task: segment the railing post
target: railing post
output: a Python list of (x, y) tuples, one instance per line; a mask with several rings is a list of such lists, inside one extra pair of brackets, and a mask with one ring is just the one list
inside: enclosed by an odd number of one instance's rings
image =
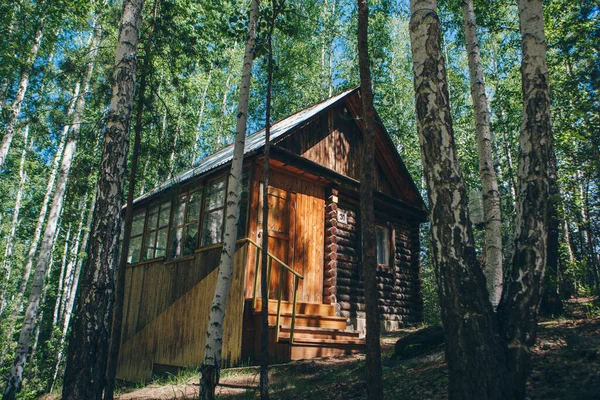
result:
[(273, 257), (271, 256), (269, 256), (268, 266), (267, 277), (267, 300), (269, 297), (270, 285), (270, 281), (272, 265)]
[(276, 328), (276, 341), (279, 342), (280, 324), (281, 309), (282, 295), (282, 291), (283, 275), (284, 269), (283, 265), (280, 265), (280, 275), (278, 291), (278, 303), (277, 307)]
[(294, 332), (295, 322), (296, 312), (297, 300), (297, 296), (299, 280), (298, 276), (295, 276), (294, 283), (293, 304), (292, 317), (290, 335), (290, 344), (293, 344)]
[(262, 251), (256, 246), (255, 245), (256, 253), (255, 260), (256, 258), (255, 273), (253, 287), (253, 309), (256, 309), (257, 298), (256, 295), (258, 278), (260, 269), (259, 270), (262, 253)]

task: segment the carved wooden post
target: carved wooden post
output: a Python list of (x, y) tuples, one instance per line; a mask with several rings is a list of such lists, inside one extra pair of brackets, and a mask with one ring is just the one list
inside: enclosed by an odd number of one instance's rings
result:
[(327, 188), (326, 196), (325, 213), (325, 257), (324, 280), (323, 288), (324, 292), (323, 300), (325, 304), (331, 304), (336, 306), (336, 315), (340, 315), (340, 310), (337, 301), (337, 289), (336, 285), (337, 277), (337, 220), (338, 192), (337, 188)]

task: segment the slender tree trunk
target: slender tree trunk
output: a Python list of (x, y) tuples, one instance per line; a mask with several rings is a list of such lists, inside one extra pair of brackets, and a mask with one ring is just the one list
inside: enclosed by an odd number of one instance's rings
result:
[(483, 194), (483, 201), (485, 228), (485, 244), (486, 256), (484, 270), (490, 301), (495, 308), (498, 304), (502, 293), (502, 228), (498, 184), (494, 167), (494, 160), (492, 152), (493, 145), (488, 110), (488, 102), (485, 90), (485, 83), (476, 28), (475, 18), (473, 6), (473, 0), (462, 0), (462, 11), (464, 22), (464, 29), (468, 58), (471, 92), (474, 111), (479, 161), (479, 170)]
[(107, 382), (104, 394), (104, 400), (112, 400), (114, 396), (114, 387), (118, 363), (118, 358), (121, 341), (126, 272), (127, 260), (129, 252), (130, 240), (133, 218), (133, 204), (139, 158), (141, 150), (141, 138), (143, 127), (143, 115), (145, 106), (148, 77), (152, 74), (152, 42), (161, 0), (154, 0), (151, 26), (147, 38), (144, 52), (145, 56), (141, 71), (138, 100), (136, 112), (136, 120), (134, 128), (135, 133), (129, 180), (129, 184), (124, 222), (123, 236), (121, 240), (121, 251), (117, 271), (113, 319), (107, 369)]
[(143, 0), (125, 0), (124, 5), (115, 57), (114, 80), (99, 172), (97, 200), (92, 223), (89, 254), (77, 300), (76, 312), (70, 341), (63, 387), (62, 399), (101, 399), (106, 382), (106, 370), (112, 318), (112, 310), (114, 283), (114, 271), (117, 261), (120, 224), (119, 218), (123, 197), (129, 140), (129, 130), (136, 79), (137, 60), (136, 56), (142, 19)]
[(79, 207), (80, 213), (80, 217), (75, 240), (71, 247), (71, 251), (68, 258), (68, 262), (66, 267), (63, 288), (62, 292), (59, 293), (60, 297), (60, 307), (55, 315), (55, 325), (64, 320), (65, 309), (67, 300), (73, 287), (74, 268), (77, 262), (77, 258), (80, 251), (81, 237), (84, 227), (87, 202), (87, 190), (86, 193), (81, 197)]
[(377, 264), (377, 248), (373, 199), (375, 162), (374, 157), (376, 120), (371, 83), (368, 44), (368, 0), (358, 0), (358, 49), (362, 106), (363, 134), (363, 147), (361, 165), (360, 190), (361, 242), (362, 267), (364, 283), (366, 310), (366, 351), (367, 395), (369, 399), (383, 399), (383, 389), (380, 340), (380, 321), (377, 294), (377, 282), (376, 278)]
[(46, 16), (44, 15), (41, 19), (37, 30), (34, 37), (34, 41), (27, 58), (23, 72), (21, 74), (19, 85), (15, 98), (12, 104), (11, 110), (8, 121), (6, 125), (6, 132), (0, 145), (0, 169), (2, 168), (9, 150), (14, 134), (14, 127), (20, 113), (22, 103), (25, 97), (29, 82), (30, 75), (38, 53), (43, 35), (45, 26)]
[(546, 64), (546, 44), (541, 0), (518, 0), (519, 16), (522, 41), (522, 55), (521, 68), (523, 99), (523, 118), (521, 127), (514, 246), (502, 300), (498, 308), (501, 336), (508, 345), (508, 359), (509, 379), (507, 383), (512, 392), (511, 398), (521, 399), (525, 397), (525, 385), (530, 366), (531, 346), (535, 343), (538, 311), (546, 262), (549, 224), (548, 220), (554, 157), (553, 152), (548, 71)]
[(496, 317), (485, 289), (485, 278), (476, 258), (473, 236), (468, 216), (465, 187), (462, 179), (455, 145), (443, 53), (440, 44), (440, 29), (436, 0), (410, 0), (411, 13), (410, 30), (418, 129), (425, 177), (427, 182), (430, 211), (432, 250), (446, 340), (446, 356), (449, 372), (449, 399), (508, 399), (503, 379), (506, 369), (503, 357), (504, 347), (497, 335)]
[[(73, 276), (69, 293), (65, 303), (65, 307), (61, 328), (61, 339), (53, 378), (52, 380), (50, 392), (51, 392), (59, 373), (64, 353), (64, 346), (72, 314), (75, 299), (77, 291), (80, 274), (85, 257), (81, 256), (77, 261)], [(96, 187), (90, 203), (90, 209), (88, 212), (86, 223), (86, 227), (81, 244), (82, 246), (78, 252), (85, 251), (88, 243), (89, 236), (95, 204), (97, 189)]]
[(65, 239), (62, 259), (60, 272), (59, 276), (57, 292), (57, 296), (54, 309), (52, 325), (55, 326), (57, 325), (59, 313), (62, 294), (64, 286), (64, 282), (67, 262), (68, 262), (69, 251), (71, 230), (71, 225), (69, 225)]
[(197, 157), (200, 157), (200, 148), (199, 143), (202, 133), (202, 125), (203, 117), (206, 101), (207, 94), (211, 83), (212, 77), (213, 67), (211, 66), (206, 84), (204, 88), (203, 93), (201, 98), (200, 109), (196, 126), (196, 133), (194, 147), (194, 162)]
[(247, 126), (248, 108), (251, 80), (252, 64), (254, 56), (259, 10), (259, 0), (253, 0), (251, 4), (247, 36), (242, 68), (236, 127), (236, 134), (232, 164), (228, 177), (227, 192), (225, 215), (224, 241), (219, 266), (217, 283), (210, 311), (206, 340), (205, 353), (201, 371), (201, 399), (213, 399), (216, 385), (218, 384), (222, 358), (223, 332), (223, 327), (229, 291), (233, 269), (234, 253), (235, 253), (240, 212), (240, 202), (243, 159)]
[(262, 209), (262, 237), (261, 276), (261, 327), (260, 350), (260, 396), (261, 400), (269, 400), (269, 387), (268, 372), (269, 368), (268, 323), (268, 300), (269, 296), (268, 265), (268, 218), (269, 214), (268, 199), (269, 175), (270, 143), (270, 128), (272, 93), (273, 55), (272, 39), (278, 8), (277, 0), (272, 0), (271, 4), (273, 12), (267, 35), (268, 56), (267, 77), (265, 143), (264, 151), (263, 174)]
[(27, 123), (23, 131), (23, 147), (19, 167), (19, 183), (16, 194), (10, 231), (6, 241), (6, 245), (2, 270), (4, 273), (5, 277), (2, 289), (2, 296), (0, 299), (0, 313), (4, 307), (5, 294), (10, 283), (10, 280), (12, 268), (12, 260), (13, 246), (19, 219), (20, 210), (24, 186), (27, 179), (27, 172), (25, 169), (25, 163), (28, 149), (30, 145), (28, 140), (29, 128), (29, 123)]
[[(225, 140), (224, 139), (223, 128), (224, 123), (226, 119), (225, 115), (227, 111), (227, 100), (228, 94), (230, 87), (230, 80), (232, 75), (230, 67), (227, 73), (226, 78), (220, 113), (219, 120), (219, 124), (217, 132), (217, 149), (221, 147)], [(233, 51), (235, 55), (237, 45), (235, 42)]]
[[(62, 210), (64, 196), (69, 173), (75, 152), (79, 130), (85, 104), (85, 96), (83, 95), (76, 100), (73, 118), (63, 156), (54, 194), (47, 225), (46, 226), (34, 275), (33, 285), (30, 294), (27, 308), (9, 381), (3, 399), (14, 399), (21, 386), (28, 351), (40, 302), (40, 298), (43, 287), (44, 277), (51, 256), (51, 244), (55, 235), (59, 216)], [(87, 64), (84, 76), (83, 93), (88, 92), (93, 70), (94, 60), (97, 50), (97, 43), (99, 39), (99, 31), (96, 27), (91, 44), (90, 59)]]

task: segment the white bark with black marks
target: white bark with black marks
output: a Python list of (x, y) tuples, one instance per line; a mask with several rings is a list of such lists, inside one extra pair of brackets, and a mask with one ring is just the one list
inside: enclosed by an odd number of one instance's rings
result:
[(253, 0), (251, 4), (248, 31), (243, 61), (236, 127), (236, 134), (232, 164), (228, 177), (225, 216), (225, 224), (223, 236), (223, 244), (218, 271), (217, 283), (210, 311), (208, 326), (206, 337), (205, 353), (202, 367), (201, 388), (202, 398), (207, 399), (214, 398), (214, 390), (219, 378), (219, 373), (221, 366), (221, 356), (223, 341), (223, 327), (229, 291), (233, 269), (234, 254), (236, 249), (237, 234), (240, 215), (240, 204), (243, 161), (247, 124), (252, 64), (254, 56), (259, 10), (259, 0)]
[(464, 22), (464, 29), (468, 58), (470, 82), (470, 88), (474, 111), (479, 163), (479, 170), (483, 194), (483, 202), (485, 230), (485, 243), (486, 255), (483, 267), (486, 278), (486, 284), (491, 302), (494, 307), (498, 305), (502, 292), (502, 229), (498, 183), (494, 166), (494, 159), (492, 151), (492, 138), (488, 108), (488, 102), (485, 90), (485, 82), (476, 28), (473, 0), (462, 0), (462, 11)]

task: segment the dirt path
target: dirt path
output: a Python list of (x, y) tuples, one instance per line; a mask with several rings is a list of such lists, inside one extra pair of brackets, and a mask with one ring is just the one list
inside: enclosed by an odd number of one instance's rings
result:
[[(586, 298), (567, 301), (565, 316), (557, 319), (542, 319), (539, 324), (538, 340), (533, 349), (533, 370), (528, 383), (528, 397), (532, 400), (569, 399), (576, 400), (600, 399), (600, 305), (597, 298)], [(306, 360), (272, 367), (270, 371), (270, 390), (274, 399), (304, 399), (308, 400), (327, 399), (366, 399), (366, 390), (362, 379), (364, 355), (337, 358)], [(383, 369), (386, 399), (404, 398), (419, 399), (446, 399), (447, 377), (446, 366), (441, 353), (402, 362), (390, 360), (395, 341), (412, 330), (406, 330), (382, 337), (383, 357)], [(122, 400), (179, 399), (192, 399), (198, 396), (198, 377), (188, 374), (188, 378), (178, 377), (173, 384), (155, 384), (137, 389), (124, 389), (118, 397)], [(258, 370), (255, 366), (224, 370), (217, 394), (219, 398), (234, 399), (258, 399)]]

